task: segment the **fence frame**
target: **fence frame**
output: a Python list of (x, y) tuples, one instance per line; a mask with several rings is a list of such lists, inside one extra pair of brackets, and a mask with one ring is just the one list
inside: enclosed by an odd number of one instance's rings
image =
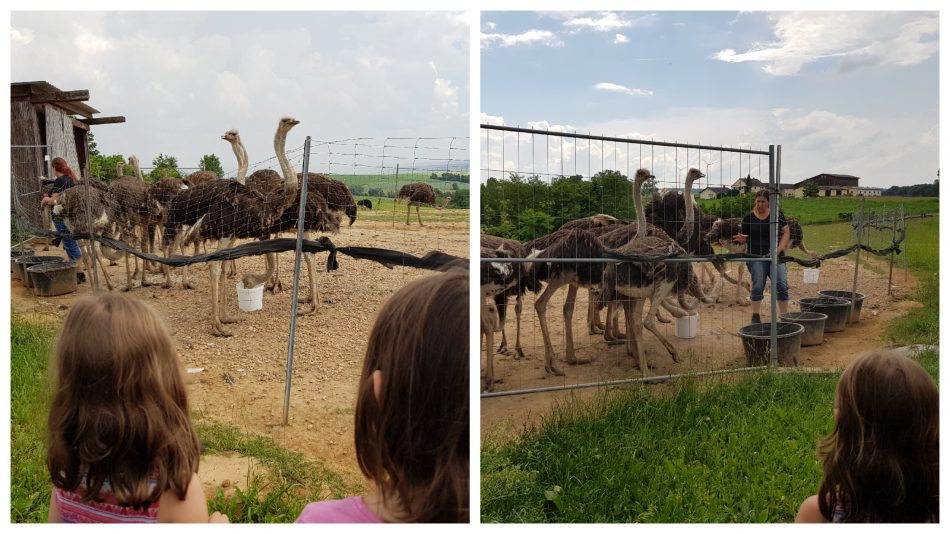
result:
[[(778, 367), (777, 323), (776, 319), (777, 303), (777, 282), (776, 277), (778, 265), (777, 245), (776, 241), (780, 198), (778, 187), (780, 172), (781, 145), (769, 145), (768, 151), (730, 147), (625, 138), (566, 132), (558, 132), (500, 125), (480, 124), (481, 129), (488, 131), (486, 138), (493, 131), (522, 134), (539, 135), (595, 141), (692, 149), (768, 156), (768, 163), (770, 202), (770, 226), (773, 230), (770, 234), (770, 258), (751, 258), (733, 261), (770, 261), (771, 301), (771, 321), (770, 360), (767, 367)], [(486, 398), (519, 394), (537, 393), (558, 390), (568, 390), (605, 385), (615, 385), (656, 381), (655, 376), (642, 378), (592, 383), (587, 383), (512, 391), (481, 393), (481, 398)], [(493, 262), (505, 262), (511, 260), (500, 258), (480, 258), (480, 263)], [(666, 375), (665, 380), (697, 375), (696, 373)], [(680, 258), (679, 261), (709, 261), (702, 259)], [(762, 367), (750, 367), (732, 371), (741, 372), (752, 369), (762, 369)], [(480, 169), (490, 175), (492, 170), (489, 163), (488, 168)], [(589, 259), (588, 261), (609, 261), (613, 262), (618, 260)], [(502, 180), (505, 171), (503, 157), (502, 164)], [(576, 264), (578, 259), (565, 259)], [(489, 358), (494, 347), (489, 347)], [(479, 363), (482, 354), (479, 350)], [(543, 261), (541, 260), (521, 260), (526, 261)], [(501, 149), (504, 150), (504, 138)], [(552, 261), (546, 258), (543, 262)]]

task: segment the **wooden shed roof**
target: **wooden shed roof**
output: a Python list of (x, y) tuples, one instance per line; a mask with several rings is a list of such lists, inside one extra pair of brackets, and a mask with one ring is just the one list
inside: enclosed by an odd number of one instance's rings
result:
[[(44, 95), (46, 96), (58, 93), (63, 93), (63, 91), (45, 81), (35, 81), (31, 82), (19, 82), (11, 83), (11, 98), (24, 97), (29, 97), (33, 100), (41, 100)], [(81, 116), (88, 119), (100, 112), (94, 108), (80, 101), (57, 101), (51, 102), (67, 111), (68, 113)], [(88, 91), (86, 91), (86, 99), (88, 99)]]

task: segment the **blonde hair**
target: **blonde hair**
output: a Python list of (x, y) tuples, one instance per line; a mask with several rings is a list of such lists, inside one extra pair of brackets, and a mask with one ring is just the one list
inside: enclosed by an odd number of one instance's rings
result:
[(84, 501), (94, 499), (107, 480), (118, 502), (124, 506), (145, 507), (170, 489), (183, 500), (193, 473), (197, 472), (200, 455), (198, 439), (188, 415), (187, 394), (179, 362), (164, 324), (149, 306), (133, 298), (119, 294), (106, 293), (77, 300), (67, 317), (56, 346), (51, 367), (55, 394), (49, 414), (47, 463), (53, 485), (67, 491), (75, 491), (81, 484)]

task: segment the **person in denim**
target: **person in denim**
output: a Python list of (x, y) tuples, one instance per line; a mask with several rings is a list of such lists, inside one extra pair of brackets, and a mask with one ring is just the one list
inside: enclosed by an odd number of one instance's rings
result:
[[(770, 203), (768, 190), (759, 190), (755, 196), (755, 208), (743, 218), (740, 233), (732, 238), (739, 243), (748, 243), (748, 254), (765, 255), (770, 254)], [(770, 275), (771, 263), (759, 261), (748, 261), (747, 265), (752, 279), (751, 294), (750, 298), (752, 305), (752, 323), (761, 323), (760, 309), (766, 280)], [(780, 262), (777, 266), (776, 277), (778, 305), (781, 313), (788, 313), (788, 288), (786, 264)], [(784, 252), (790, 244), (790, 230), (785, 216), (779, 210), (778, 219), (778, 252), (780, 257), (784, 256)]]
[[(52, 160), (52, 167), (57, 175), (49, 196), (42, 197), (41, 208), (47, 205), (52, 206), (57, 200), (62, 192), (76, 185), (78, 180), (74, 172), (63, 158), (57, 157)], [(76, 261), (81, 259), (85, 265), (85, 260), (78, 245), (75, 240), (62, 238), (61, 242), (70, 260)], [(62, 217), (53, 215), (52, 219), (57, 232), (69, 235), (70, 231)], [(81, 271), (76, 274), (78, 283), (85, 283), (85, 274)]]

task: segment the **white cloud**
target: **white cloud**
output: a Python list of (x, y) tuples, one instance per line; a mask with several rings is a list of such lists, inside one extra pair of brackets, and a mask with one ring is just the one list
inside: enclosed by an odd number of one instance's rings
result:
[(653, 96), (653, 91), (634, 88), (629, 88), (622, 85), (605, 82), (594, 84), (594, 88), (601, 91), (614, 92), (635, 96)]
[(501, 47), (508, 47), (522, 45), (543, 44), (549, 46), (563, 46), (563, 42), (559, 40), (552, 31), (532, 29), (519, 34), (483, 33), (480, 34), (481, 47), (486, 48), (497, 42)]
[(822, 60), (837, 59), (842, 72), (866, 66), (883, 64), (910, 65), (922, 62), (939, 52), (937, 13), (917, 12), (794, 12), (771, 15), (777, 42), (753, 45), (749, 51), (739, 53), (732, 49), (724, 49), (713, 55), (716, 60), (735, 63), (754, 61), (765, 63), (763, 70), (771, 75), (784, 76), (797, 74), (806, 64)]
[(586, 29), (603, 32), (610, 31), (631, 26), (631, 22), (612, 12), (607, 12), (600, 14), (599, 18), (583, 17), (574, 18), (564, 22), (563, 25), (570, 29), (576, 30)]
[(433, 91), (436, 101), (436, 109), (442, 113), (447, 117), (454, 117), (458, 112), (458, 90), (457, 86), (453, 86), (450, 80), (439, 78), (435, 78)]
[(33, 31), (28, 28), (19, 28), (13, 27), (11, 30), (11, 44), (18, 45), (27, 45), (31, 43), (35, 36)]
[(616, 34), (613, 43), (616, 44), (622, 44), (627, 43), (630, 41), (628, 37), (622, 34)]

